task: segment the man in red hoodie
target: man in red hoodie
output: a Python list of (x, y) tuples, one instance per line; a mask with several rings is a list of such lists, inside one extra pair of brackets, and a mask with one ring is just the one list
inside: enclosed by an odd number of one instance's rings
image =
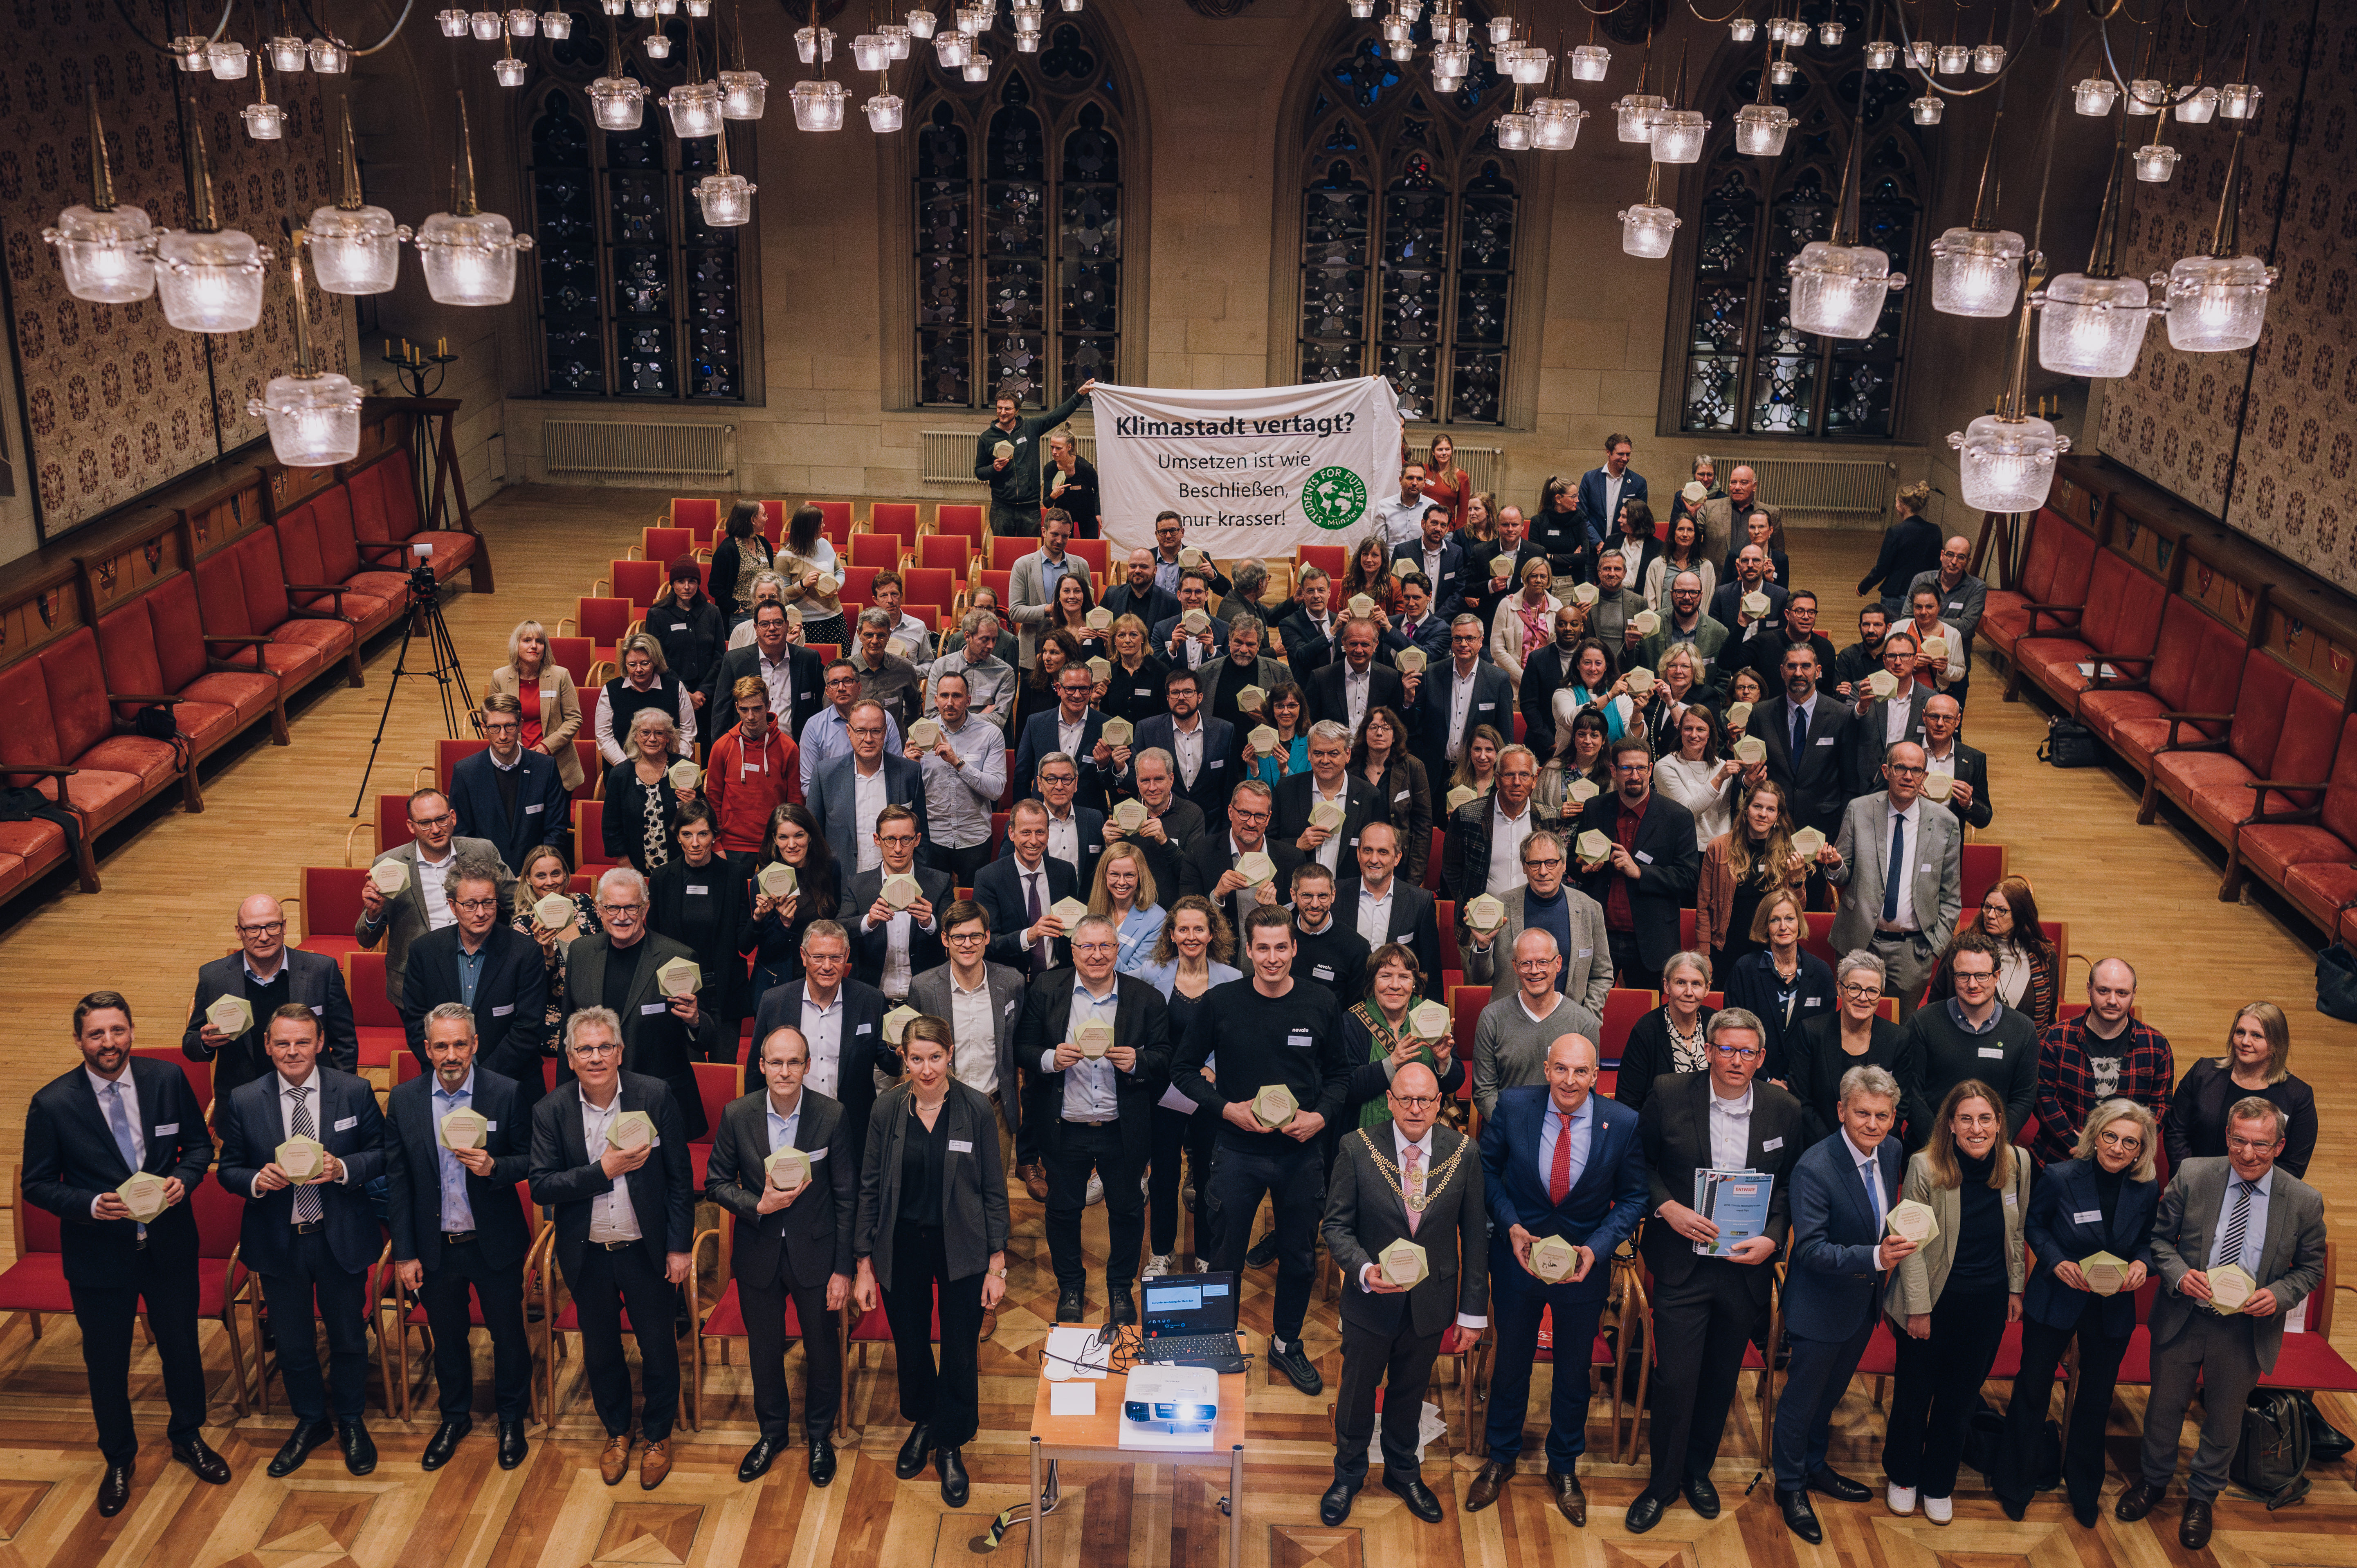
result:
[(738, 723), (713, 743), (704, 789), (716, 816), (722, 851), (732, 855), (754, 855), (763, 847), (774, 811), (783, 803), (802, 801), (798, 753), (794, 741), (771, 725), (768, 689), (758, 676), (744, 676), (736, 681), (732, 696)]

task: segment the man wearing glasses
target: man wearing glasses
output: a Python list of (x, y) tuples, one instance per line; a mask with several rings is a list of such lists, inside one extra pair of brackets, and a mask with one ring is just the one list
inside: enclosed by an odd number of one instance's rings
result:
[(1565, 884), (1568, 852), (1560, 833), (1543, 830), (1523, 840), (1520, 852), (1524, 885), (1504, 896), (1505, 923), (1492, 933), (1468, 932), (1461, 944), (1467, 984), (1492, 985), (1499, 952), (1512, 953), (1525, 929), (1544, 930), (1553, 937), (1563, 963), (1555, 983), (1566, 994), (1600, 1016), (1613, 983), (1613, 965), (1602, 906), (1586, 894)]
[[(800, 778), (804, 800), (814, 800), (816, 779), (821, 765), (855, 750), (851, 731), (851, 712), (862, 701), (861, 671), (847, 659), (840, 659), (826, 666), (822, 685), (827, 704), (807, 719), (798, 738)], [(898, 723), (885, 714), (882, 744), (899, 757), (904, 749)]]
[[(1267, 833), (1273, 816), (1273, 790), (1258, 779), (1246, 779), (1236, 786), (1227, 800), (1228, 832), (1202, 832), (1187, 853), (1181, 870), (1181, 893), (1206, 897), (1222, 905), (1232, 927), (1241, 932), (1252, 908), (1280, 904), (1280, 891), (1290, 887), (1293, 871), (1303, 862), (1300, 851)], [(1244, 855), (1256, 852), (1267, 854), (1276, 872), (1269, 881), (1251, 886), (1236, 866)]]
[(497, 692), (484, 697), (479, 722), (490, 747), (461, 759), (451, 771), (450, 802), (465, 829), (495, 845), (503, 863), (520, 865), (533, 847), (562, 843), (570, 830), (568, 795), (554, 757), (521, 746), (521, 707), (516, 696)]
[(847, 715), (848, 752), (823, 761), (813, 773), (807, 800), (844, 876), (878, 866), (881, 856), (874, 840), (880, 813), (888, 805), (907, 806), (916, 819), (920, 845), (926, 838), (927, 811), (920, 765), (903, 755), (898, 729), (878, 702), (862, 698), (853, 703)]
[[(568, 1016), (592, 1007), (611, 1011), (625, 1055), (615, 1068), (663, 1082), (675, 1101), (688, 1137), (701, 1140), (708, 1126), (693, 1069), (695, 1060), (733, 1061), (737, 1041), (723, 1038), (715, 1019), (702, 1012), (693, 986), (675, 995), (665, 994), (658, 977), (662, 967), (676, 959), (694, 962), (693, 950), (684, 944), (651, 931), (647, 922), (648, 889), (645, 878), (630, 866), (614, 866), (599, 878), (595, 900), (604, 931), (577, 938), (568, 950), (563, 1011)], [(560, 1080), (572, 1074), (569, 1057), (558, 1069)]]
[[(286, 919), (276, 898), (258, 894), (240, 904), (232, 925), (240, 950), (200, 966), (188, 1023), (182, 1038), (184, 1055), (190, 1060), (213, 1062), (214, 1094), (219, 1098), (271, 1069), (263, 1044), (267, 1019), (278, 1007), (293, 1001), (308, 1006), (322, 1022), (327, 1044), (323, 1059), (340, 1071), (357, 1072), (358, 1044), (351, 1005), (339, 964), (331, 958), (285, 945)], [(206, 1011), (225, 995), (247, 1001), (253, 1025), (241, 1035), (225, 1036), (208, 1020)]]
[(1601, 1037), (1600, 1013), (1565, 994), (1559, 983), (1563, 962), (1551, 933), (1534, 927), (1518, 935), (1511, 953), (1517, 989), (1511, 994), (1500, 995), (1484, 1007), (1476, 1026), (1471, 1065), (1474, 1101), (1486, 1118), (1503, 1090), (1546, 1082), (1545, 1063), (1554, 1041), (1574, 1033), (1592, 1040)]
[[(2026, 1015), (2004, 1004), (1997, 993), (1998, 953), (1993, 941), (1975, 930), (1959, 936), (1948, 961), (1955, 994), (1914, 1012), (1901, 1038), (1895, 1070), (1917, 1105), (1937, 1107), (1955, 1084), (1975, 1079), (2004, 1095), (2007, 1138), (2013, 1139), (2036, 1109), (2040, 1047), (2038, 1029)], [(1910, 1127), (1909, 1143), (1919, 1147), (1928, 1141), (1931, 1129)]]
[(955, 1041), (951, 1072), (962, 1082), (992, 1099), (999, 1109), (1002, 1168), (1016, 1169), (1013, 1138), (1021, 1119), (1021, 1100), (1014, 1039), (1026, 983), (1022, 972), (987, 958), (992, 918), (979, 902), (963, 898), (947, 906), (942, 917), (948, 962), (919, 973), (912, 982), (907, 1003), (920, 1014), (950, 1021)]
[[(1932, 965), (1952, 937), (1961, 908), (1961, 828), (1951, 811), (1925, 809), (1921, 797), (1926, 765), (1923, 748), (1910, 741), (1889, 746), (1882, 769), (1887, 789), (1850, 800), (1835, 842), (1817, 856), (1827, 881), (1842, 891), (1831, 937), (1835, 951), (1869, 950), (1885, 962), (1885, 993), (1897, 996), (1902, 1020), (1911, 1015), (1923, 993)], [(2002, 1088), (2004, 1079), (1986, 1070), (1962, 1076), (1976, 1076)]]
[(540, 1068), (540, 1045), (545, 1026), (546, 963), (537, 942), (499, 918), (495, 871), (489, 863), (462, 858), (449, 881), (457, 924), (427, 933), (414, 945), (406, 969), (401, 1013), (409, 1046), (421, 1066), (432, 1067), (426, 1047), (426, 1021), (436, 1007), (455, 1003), (469, 1010), (475, 1021), (475, 1047), (485, 1069), (514, 1081), (523, 1113), (543, 1095), (545, 1081)]
[[(1663, 1349), (1655, 1372), (1651, 1479), (1627, 1509), (1626, 1526), (1634, 1534), (1657, 1526), (1668, 1503), (1681, 1494), (1705, 1520), (1718, 1517), (1720, 1502), (1710, 1477), (1745, 1352), (1770, 1309), (1774, 1260), (1782, 1248), (1790, 1220), (1789, 1178), (1803, 1149), (1807, 1115), (1800, 1101), (1774, 1084), (1755, 1079), (1764, 1057), (1765, 1027), (1747, 1009), (1727, 1008), (1710, 1018), (1704, 1072), (1662, 1076), (1641, 1112), (1639, 1135), (1652, 1179), (1652, 1210), (1641, 1243), (1655, 1283), (1652, 1332)], [(1757, 1171), (1773, 1179), (1763, 1232), (1717, 1251), (1719, 1227), (1692, 1206), (1697, 1171)]]
[(1683, 806), (1652, 789), (1653, 752), (1643, 736), (1632, 733), (1612, 743), (1609, 749), (1615, 789), (1588, 801), (1577, 822), (1575, 843), (1591, 832), (1600, 834), (1608, 846), (1601, 857), (1576, 856), (1586, 893), (1603, 908), (1616, 984), (1628, 989), (1654, 989), (1663, 965), (1679, 950), (1679, 909), (1695, 894), (1700, 861), (1691, 813)]
[[(894, 805), (880, 812), (874, 837), (881, 863), (849, 877), (842, 907), (856, 932), (854, 973), (862, 983), (876, 987), (895, 1004), (906, 998), (916, 972), (938, 966), (944, 959), (938, 912), (950, 903), (953, 890), (949, 874), (917, 865), (918, 832), (913, 812)], [(882, 897), (885, 881), (906, 875), (919, 883), (918, 897), (899, 908)]]
[(1499, 753), (1495, 791), (1474, 798), (1448, 818), (1443, 846), (1443, 879), (1458, 901), (1460, 942), (1468, 936), (1463, 922), (1468, 903), (1485, 893), (1501, 897), (1522, 886), (1523, 876), (1519, 856), (1522, 843), (1534, 832), (1555, 825), (1555, 820), (1542, 816), (1533, 800), (1539, 768), (1536, 757), (1526, 746), (1510, 745)]
[[(1166, 1003), (1150, 982), (1116, 974), (1118, 927), (1107, 917), (1092, 915), (1079, 921), (1070, 939), (1071, 967), (1053, 970), (1028, 984), (1014, 1041), (1015, 1060), (1031, 1069), (1030, 1110), (1037, 1119), (1048, 1191), (1045, 1229), (1058, 1288), (1056, 1322), (1077, 1323), (1085, 1318), (1086, 1263), (1081, 1228), (1092, 1173), (1102, 1180), (1109, 1234), (1105, 1276), (1109, 1321), (1115, 1326), (1137, 1322), (1132, 1285), (1145, 1235), (1145, 1207), (1140, 1180), (1151, 1151), (1154, 1105), (1170, 1079)], [(1100, 1043), (1091, 1026), (1110, 1026), (1110, 1043)]]
[[(1054, 711), (1033, 714), (1025, 723), (1016, 749), (1015, 776), (1018, 783), (1034, 779), (1042, 758), (1059, 753), (1076, 760), (1076, 783), (1082, 803), (1101, 811), (1105, 808), (1107, 774), (1126, 771), (1130, 748), (1103, 746), (1099, 739), (1106, 715), (1089, 705), (1094, 682), (1085, 665), (1074, 662), (1058, 672), (1055, 687), (1060, 704)], [(1097, 752), (1106, 753), (1101, 763)]]
[(398, 1009), (403, 998), (406, 956), (413, 941), (426, 932), (455, 924), (456, 913), (449, 904), (448, 880), (461, 855), (495, 865), (501, 921), (511, 908), (514, 877), (490, 841), (457, 834), (458, 819), (447, 795), (431, 788), (414, 792), (408, 799), (407, 813), (412, 840), (376, 855), (371, 869), (390, 862), (400, 865), (406, 879), (399, 891), (388, 897), (370, 879), (361, 883), (361, 913), (355, 924), (354, 938), (363, 950), (374, 950), (381, 940), (386, 943), (386, 1000)]

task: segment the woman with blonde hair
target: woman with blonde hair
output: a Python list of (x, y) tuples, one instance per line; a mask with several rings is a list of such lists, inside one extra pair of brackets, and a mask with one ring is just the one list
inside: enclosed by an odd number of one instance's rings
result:
[(1748, 788), (1738, 788), (1731, 825), (1705, 847), (1696, 889), (1697, 933), (1723, 969), (1757, 948), (1749, 934), (1757, 908), (1768, 894), (1803, 886), (1809, 865), (1792, 846), (1792, 826), (1782, 785), (1765, 779)]
[(1116, 925), (1118, 947), (1117, 972), (1126, 974), (1139, 973), (1153, 961), (1152, 956), (1168, 918), (1157, 901), (1158, 890), (1143, 848), (1135, 843), (1119, 842), (1108, 846), (1097, 863), (1088, 903), (1088, 914), (1111, 918)]
[(1163, 684), (1170, 668), (1168, 662), (1155, 654), (1150, 648), (1150, 628), (1135, 614), (1125, 613), (1114, 618), (1111, 630), (1113, 651), (1109, 661), (1112, 668), (1093, 703), (1109, 718), (1125, 718), (1135, 725), (1164, 711)]
[(673, 716), (675, 751), (682, 757), (692, 757), (696, 731), (694, 706), (686, 684), (669, 671), (661, 643), (642, 631), (625, 636), (617, 650), (620, 671), (600, 689), (591, 730), (608, 769), (623, 762), (629, 753), (624, 738), (632, 732), (637, 713), (652, 710)]
[[(1190, 1208), (1195, 1258), (1199, 1261), (1209, 1250), (1210, 1168), (1222, 1118), (1218, 1111), (1175, 1096), (1180, 1104), (1158, 1103), (1154, 1112), (1154, 1141), (1148, 1170), (1148, 1258), (1142, 1279), (1171, 1273), (1177, 1242), (1181, 1152), (1193, 1188)], [(1135, 972), (1159, 990), (1166, 1003), (1171, 1037), (1183, 1039), (1210, 990), (1243, 977), (1232, 962), (1236, 949), (1232, 929), (1214, 900), (1195, 894), (1177, 898), (1157, 937), (1149, 964)], [(1214, 1077), (1215, 1058), (1207, 1066), (1206, 1078)]]
[(541, 623), (527, 618), (515, 626), (508, 643), (510, 660), (492, 673), (485, 695), (504, 694), (517, 698), (522, 716), (522, 744), (554, 757), (561, 780), (569, 791), (578, 791), (587, 779), (574, 742), (584, 720), (572, 673), (551, 656), (548, 636)]
[(632, 715), (628, 735), (629, 754), (608, 771), (602, 799), (603, 848), (608, 860), (628, 863), (646, 876), (670, 861), (674, 850), (678, 807), (698, 797), (694, 788), (677, 789), (667, 777), (679, 734), (669, 715), (660, 708), (644, 707)]
[(1754, 1013), (1763, 1024), (1761, 1076), (1781, 1084), (1790, 1082), (1790, 1055), (1801, 1047), (1803, 1028), (1810, 1021), (1834, 1012), (1836, 995), (1834, 972), (1825, 961), (1799, 946), (1806, 932), (1806, 917), (1799, 886), (1787, 884), (1760, 897), (1748, 930), (1751, 949), (1724, 968), (1723, 991), (1727, 1006)]
[(2290, 1043), (2287, 1014), (2273, 1002), (2255, 1001), (2239, 1009), (2231, 1024), (2226, 1055), (2196, 1061), (2175, 1090), (2164, 1121), (2164, 1143), (2172, 1168), (2193, 1157), (2219, 1157), (2226, 1155), (2226, 1128), (2230, 1106), (2253, 1094), (2274, 1104), (2283, 1112), (2284, 1147), (2275, 1163), (2302, 1180), (2318, 1144), (2319, 1122), (2313, 1089), (2287, 1069)]
[[(533, 939), (543, 950), (547, 985), (541, 1048), (544, 1057), (560, 1054), (564, 1017), (563, 1002), (569, 945), (580, 936), (601, 934), (602, 929), (592, 895), (570, 889), (571, 873), (562, 850), (542, 843), (526, 853), (518, 870), (511, 924), (516, 930)], [(553, 895), (567, 899), (571, 910), (563, 923), (551, 927), (539, 919), (539, 903)]]
[(1857, 586), (1859, 596), (1878, 595), (1889, 623), (1895, 627), (1906, 614), (1908, 590), (1919, 574), (1938, 570), (1943, 540), (1939, 527), (1922, 515), (1931, 496), (1931, 486), (1924, 480), (1900, 487), (1894, 500), (1897, 521), (1885, 532), (1877, 561)]
[(1551, 592), (1552, 572), (1547, 561), (1535, 557), (1524, 562), (1521, 573), (1522, 591), (1500, 601), (1495, 611), (1491, 641), (1491, 660), (1519, 686), (1526, 659), (1555, 638), (1555, 616), (1564, 603)]

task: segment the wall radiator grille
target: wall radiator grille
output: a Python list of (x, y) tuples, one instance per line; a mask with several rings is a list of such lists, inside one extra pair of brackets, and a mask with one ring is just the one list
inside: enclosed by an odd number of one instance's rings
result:
[(550, 419), (544, 426), (544, 462), (549, 475), (588, 475), (610, 478), (724, 478), (733, 475), (733, 425), (716, 424), (616, 424)]
[[(1758, 476), (1760, 495), (1785, 514), (1880, 515), (1892, 503), (1894, 466), (1886, 459), (1792, 458), (1720, 456), (1714, 457), (1721, 486), (1733, 467), (1739, 463), (1750, 467)], [(1654, 481), (1656, 494), (1666, 494), (1667, 481)]]
[[(980, 424), (969, 431), (920, 431), (920, 480), (931, 485), (960, 485), (979, 490), (984, 487), (973, 477), (973, 463)], [(1092, 435), (1078, 433), (1080, 456), (1093, 464), (1097, 454)]]

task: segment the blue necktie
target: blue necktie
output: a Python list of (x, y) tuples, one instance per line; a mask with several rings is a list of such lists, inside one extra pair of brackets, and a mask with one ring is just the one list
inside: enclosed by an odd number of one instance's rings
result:
[[(122, 1083), (118, 1080), (109, 1084), (109, 1091), (106, 1097), (105, 1112), (113, 1135), (127, 1168), (135, 1175), (142, 1168), (127, 1111), (124, 1103)], [(144, 1239), (146, 1233), (145, 1224), (137, 1227), (137, 1234)]]
[(1892, 835), (1885, 873), (1885, 886), (1882, 919), (1887, 923), (1895, 922), (1898, 916), (1900, 878), (1905, 875), (1906, 855), (1905, 843), (1905, 820), (1902, 814), (1894, 813), (1892, 821)]
[(1793, 712), (1792, 736), (1791, 746), (1793, 774), (1797, 778), (1802, 766), (1806, 746), (1808, 725), (1808, 714), (1805, 708), (1796, 707)]

